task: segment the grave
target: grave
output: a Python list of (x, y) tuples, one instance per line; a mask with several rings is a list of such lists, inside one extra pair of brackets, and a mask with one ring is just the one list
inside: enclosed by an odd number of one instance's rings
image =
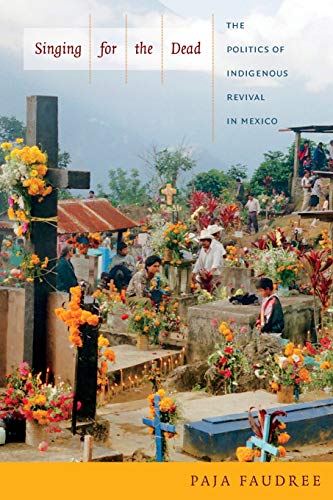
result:
[[(235, 459), (235, 452), (238, 446), (243, 446), (252, 433), (248, 419), (248, 413), (240, 413), (208, 418), (204, 418), (200, 421), (185, 424), (184, 433), (183, 450), (191, 455), (203, 459), (214, 461), (220, 461), (229, 458)], [(305, 444), (324, 443), (333, 439), (333, 398), (329, 399), (297, 404), (281, 405), (282, 409), (287, 412), (287, 417), (280, 417), (287, 425), (287, 430), (291, 437), (287, 447), (297, 448)], [(276, 407), (268, 409), (268, 415), (281, 407)]]
[[(231, 304), (228, 300), (224, 300), (190, 307), (188, 314), (189, 321), (187, 355), (187, 362), (192, 363), (197, 361), (204, 360), (214, 351), (214, 345), (221, 340), (220, 334), (217, 328), (213, 326), (212, 322), (215, 318), (218, 322), (224, 321), (229, 322), (232, 317), (236, 321), (236, 325), (249, 327), (251, 331), (254, 326), (260, 310), (259, 306), (249, 305), (251, 306), (235, 305)], [(284, 311), (285, 319), (285, 329), (283, 337), (289, 339), (297, 344), (302, 343), (307, 339), (307, 332), (313, 328), (313, 296), (298, 296), (281, 298), (281, 303)]]

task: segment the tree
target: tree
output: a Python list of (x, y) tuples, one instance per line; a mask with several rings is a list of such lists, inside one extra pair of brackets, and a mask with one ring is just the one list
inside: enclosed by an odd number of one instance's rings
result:
[(267, 189), (266, 187), (269, 179), (270, 179), (270, 186), (276, 188), (278, 192), (284, 191), (285, 193), (289, 193), (289, 188), (290, 176), (293, 171), (293, 159), (289, 156), (280, 151), (270, 151), (264, 154), (264, 160), (255, 171), (251, 179), (250, 185), (251, 191), (254, 195), (259, 195), (265, 193)]
[(201, 192), (211, 193), (214, 197), (218, 198), (223, 190), (233, 187), (235, 183), (233, 177), (232, 177), (224, 172), (216, 169), (212, 169), (207, 172), (198, 173), (188, 185), (189, 188), (193, 188), (197, 191), (203, 191)]
[(146, 165), (154, 171), (157, 176), (159, 185), (161, 186), (167, 183), (171, 183), (173, 187), (177, 187), (177, 183), (182, 172), (187, 172), (193, 169), (197, 162), (190, 156), (192, 156), (191, 149), (182, 144), (176, 148), (166, 148), (159, 151), (155, 145), (152, 149), (146, 156), (142, 157)]
[(140, 177), (138, 169), (133, 168), (130, 172), (127, 172), (121, 168), (109, 170), (108, 174), (109, 180), (108, 189), (109, 187), (109, 193), (105, 192), (101, 184), (97, 185), (98, 190), (97, 197), (107, 197), (114, 206), (120, 205), (141, 204), (148, 201), (149, 197), (147, 193), (147, 187), (141, 183)]
[(236, 165), (231, 165), (227, 171), (226, 174), (236, 181), (239, 178), (244, 180), (247, 179), (248, 174), (246, 165), (241, 164), (237, 163)]

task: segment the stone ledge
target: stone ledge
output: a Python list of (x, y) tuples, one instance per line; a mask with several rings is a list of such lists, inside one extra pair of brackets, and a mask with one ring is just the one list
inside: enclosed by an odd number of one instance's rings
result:
[[(196, 422), (184, 424), (184, 432), (183, 451), (198, 458), (214, 461), (219, 461), (227, 459), (235, 459), (235, 451), (238, 446), (245, 446), (246, 440), (253, 434), (249, 424), (247, 412), (227, 416), (208, 418)], [(287, 412), (287, 416), (284, 420), (287, 425), (287, 430), (291, 437), (288, 446), (296, 447), (316, 443), (325, 443), (333, 438), (333, 398), (300, 404), (284, 405), (269, 409), (269, 414), (278, 409), (283, 409)]]
[[(217, 328), (212, 325), (212, 320), (215, 319), (219, 322), (225, 321), (229, 322), (232, 317), (238, 326), (248, 326), (252, 331), (260, 310), (259, 306), (232, 305), (228, 300), (226, 300), (190, 307), (189, 312), (188, 346), (187, 355), (187, 359), (190, 364), (205, 359), (213, 352), (215, 344), (220, 341), (220, 335)], [(306, 339), (307, 331), (312, 330), (313, 324), (313, 297), (303, 296), (281, 298), (281, 302), (285, 316), (285, 329), (283, 337), (288, 338), (296, 343), (303, 343)]]

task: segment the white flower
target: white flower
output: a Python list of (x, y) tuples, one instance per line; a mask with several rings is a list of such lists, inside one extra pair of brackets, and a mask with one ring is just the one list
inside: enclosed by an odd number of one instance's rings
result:
[(288, 358), (283, 356), (282, 356), (278, 358), (278, 364), (280, 368), (283, 368), (284, 363), (286, 362)]
[(254, 372), (255, 376), (259, 379), (265, 379), (266, 375), (266, 371), (264, 370), (262, 373), (260, 369), (256, 369)]
[(23, 210), (25, 208), (25, 204), (23, 198), (20, 196), (18, 199), (17, 204), (18, 202), (19, 207)]
[(298, 355), (294, 354), (293, 353), (292, 358), (297, 364), (299, 362), (300, 360), (300, 359)]

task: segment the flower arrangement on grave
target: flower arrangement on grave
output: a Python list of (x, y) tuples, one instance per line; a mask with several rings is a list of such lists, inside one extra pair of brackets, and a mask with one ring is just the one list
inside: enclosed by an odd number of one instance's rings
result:
[(125, 310), (126, 298), (126, 294), (124, 289), (119, 293), (116, 287), (111, 283), (109, 285), (109, 290), (101, 290), (97, 289), (93, 294), (93, 296), (97, 301), (99, 305), (99, 309), (101, 317), (105, 320), (108, 314), (113, 314), (121, 312)]
[(252, 247), (259, 250), (267, 250), (271, 248), (271, 247), (276, 248), (280, 247), (285, 248), (290, 248), (291, 244), (288, 240), (284, 232), (281, 228), (276, 228), (275, 230), (267, 233), (256, 241), (251, 244)]
[(301, 392), (301, 389), (304, 384), (309, 384), (311, 380), (311, 376), (309, 370), (305, 367), (304, 360), (304, 356), (301, 348), (295, 347), (294, 343), (291, 342), (286, 345), (283, 353), (279, 354), (269, 355), (263, 365), (254, 365), (255, 375), (259, 378), (268, 378), (270, 389), (274, 392), (280, 391), (282, 387), (291, 386), (293, 387), (293, 391)]
[(227, 245), (225, 248), (226, 252), (225, 259), (225, 264), (230, 267), (248, 267), (247, 257), (248, 253), (249, 253), (247, 248), (240, 248), (233, 245)]
[(181, 249), (183, 245), (189, 241), (186, 236), (187, 236), (187, 226), (183, 222), (179, 222), (176, 224), (168, 224), (163, 234), (164, 244), (165, 248), (171, 251), (170, 264), (174, 265), (178, 265), (182, 264)]
[(162, 313), (156, 311), (152, 305), (150, 307), (144, 304), (137, 304), (134, 309), (130, 312), (129, 319), (129, 323), (128, 327), (129, 331), (138, 335), (139, 336), (143, 335), (148, 337), (151, 343), (156, 343), (160, 329), (163, 318)]
[(23, 145), (23, 139), (19, 138), (14, 143), (7, 142), (1, 143), (1, 149), (6, 152), (5, 161), (1, 168), (0, 181), (0, 189), (9, 194), (8, 201), (9, 206), (8, 211), (8, 216), (10, 220), (15, 221), (14, 227), (14, 231), (17, 236), (24, 234), (28, 235), (30, 223), (33, 219), (31, 215), (32, 199), (42, 202), (52, 191), (52, 187), (47, 182), (45, 177), (48, 170), (47, 165), (47, 156), (36, 146), (29, 147)]
[[(155, 413), (154, 400), (155, 394), (159, 395), (161, 399), (159, 403), (160, 415), (160, 422), (165, 423), (176, 425), (179, 418), (178, 409), (177, 405), (174, 399), (166, 395), (166, 391), (161, 388), (155, 393), (150, 394), (147, 398), (149, 402), (149, 415), (152, 420), (155, 418)], [(163, 460), (164, 462), (167, 458), (168, 451), (167, 446), (167, 440), (176, 437), (180, 436), (176, 433), (172, 433), (163, 431), (162, 440), (162, 446)], [(151, 435), (155, 435), (155, 428), (149, 428), (149, 432)]]
[[(284, 446), (290, 439), (290, 435), (286, 431), (286, 424), (277, 417), (287, 417), (286, 412), (279, 410), (271, 413), (268, 443), (277, 448), (279, 452), (278, 458), (284, 458), (287, 452)], [(250, 407), (248, 415), (250, 426), (254, 433), (259, 439), (263, 439), (264, 433), (265, 416), (267, 415), (267, 411), (263, 409), (258, 410), (257, 422), (252, 413), (254, 407)], [(236, 456), (239, 462), (252, 462), (255, 457), (261, 457), (261, 449), (255, 446), (253, 449), (246, 447), (238, 447), (236, 451)], [(271, 456), (269, 456), (267, 461), (271, 461)]]
[(62, 307), (55, 309), (55, 313), (58, 318), (59, 319), (64, 322), (69, 329), (69, 340), (74, 347), (82, 347), (83, 343), (82, 341), (80, 327), (86, 324), (93, 326), (97, 326), (100, 320), (99, 316), (81, 308), (81, 297), (82, 293), (81, 288), (79, 286), (70, 288), (71, 299), (68, 305), (68, 309)]
[(268, 276), (276, 283), (280, 284), (284, 287), (290, 287), (295, 283), (299, 270), (298, 256), (296, 252), (290, 249), (285, 249), (282, 247), (274, 247), (271, 244), (267, 250), (253, 250), (253, 267), (256, 276)]
[[(55, 386), (43, 384), (30, 390), (27, 397), (23, 401), (23, 410), (26, 420), (36, 422), (41, 425), (46, 426), (46, 431), (51, 432), (60, 432), (59, 422), (69, 419), (73, 409), (74, 399), (74, 394), (70, 385), (63, 382), (61, 382)], [(78, 410), (82, 404), (78, 402)]]
[[(231, 325), (226, 322), (222, 322), (219, 327), (222, 338), (222, 342), (215, 345), (215, 351), (209, 356), (208, 361), (209, 364), (215, 366), (216, 370), (221, 377), (224, 383), (224, 390), (225, 394), (234, 392), (238, 384), (238, 377), (242, 371), (247, 372), (249, 371), (249, 366), (246, 358), (234, 343), (235, 330)], [(243, 327), (240, 332), (241, 334), (245, 333)], [(215, 327), (216, 323), (214, 320), (213, 324)]]
[(163, 339), (167, 338), (171, 332), (178, 332), (181, 336), (184, 332), (185, 326), (184, 322), (179, 314), (179, 302), (171, 299), (167, 297), (160, 305), (158, 309), (159, 314), (161, 319), (160, 331), (162, 332), (161, 337)]
[(0, 397), (0, 418), (5, 418), (9, 416), (18, 419), (25, 419), (29, 421), (34, 421), (42, 425), (46, 426), (46, 430), (50, 432), (60, 432), (59, 422), (68, 419), (73, 408), (74, 396), (72, 389), (69, 385), (62, 382), (54, 386), (41, 383), (40, 374), (33, 375), (30, 367), (27, 362), (23, 362), (12, 374), (7, 375), (7, 381), (6, 392)]
[(299, 257), (300, 262), (310, 282), (311, 292), (314, 298), (314, 316), (316, 329), (318, 329), (319, 320), (315, 297), (318, 297), (321, 303), (322, 309), (320, 314), (321, 318), (329, 306), (329, 302), (332, 291), (332, 285), (333, 283), (331, 267), (333, 263), (333, 259), (327, 250), (321, 250), (315, 251), (311, 249)]
[(98, 361), (97, 384), (97, 391), (98, 393), (102, 392), (104, 387), (107, 386), (108, 382), (107, 371), (108, 373), (108, 363), (115, 363), (115, 354), (113, 350), (109, 348), (110, 344), (108, 339), (101, 334), (100, 334), (98, 338)]
[(215, 211), (219, 206), (219, 200), (209, 193), (201, 191), (193, 191), (189, 200), (191, 212), (191, 221), (196, 223), (200, 230), (207, 228), (211, 221)]
[(328, 337), (323, 337), (318, 345), (314, 346), (309, 342), (306, 342), (304, 350), (305, 353), (313, 357), (315, 361), (313, 369), (311, 373), (311, 382), (308, 390), (323, 390), (332, 392), (333, 388), (333, 346), (332, 339)]
[(213, 274), (211, 272), (204, 269), (201, 269), (198, 273), (200, 287), (211, 295), (213, 295), (214, 294), (221, 283), (219, 278), (218, 278)]
[(101, 236), (99, 232), (93, 233), (80, 233), (73, 235), (68, 239), (66, 243), (70, 245), (77, 250), (80, 255), (86, 255), (89, 249), (94, 249), (98, 248), (101, 244), (102, 240)]
[(236, 204), (230, 203), (225, 206), (220, 210), (219, 217), (222, 223), (223, 227), (226, 232), (229, 230), (239, 227), (240, 223), (240, 215), (239, 208)]
[(199, 304), (202, 304), (212, 302), (216, 300), (216, 298), (210, 293), (204, 289), (197, 285), (193, 293), (197, 300), (198, 305)]
[(6, 375), (6, 390), (0, 397), (0, 418), (6, 418), (8, 417), (18, 419), (24, 419), (24, 413), (22, 410), (24, 404), (23, 401), (27, 396), (29, 391), (33, 389), (33, 387), (37, 385), (38, 381), (37, 377), (33, 377), (30, 367), (27, 362), (23, 362), (11, 373)]

